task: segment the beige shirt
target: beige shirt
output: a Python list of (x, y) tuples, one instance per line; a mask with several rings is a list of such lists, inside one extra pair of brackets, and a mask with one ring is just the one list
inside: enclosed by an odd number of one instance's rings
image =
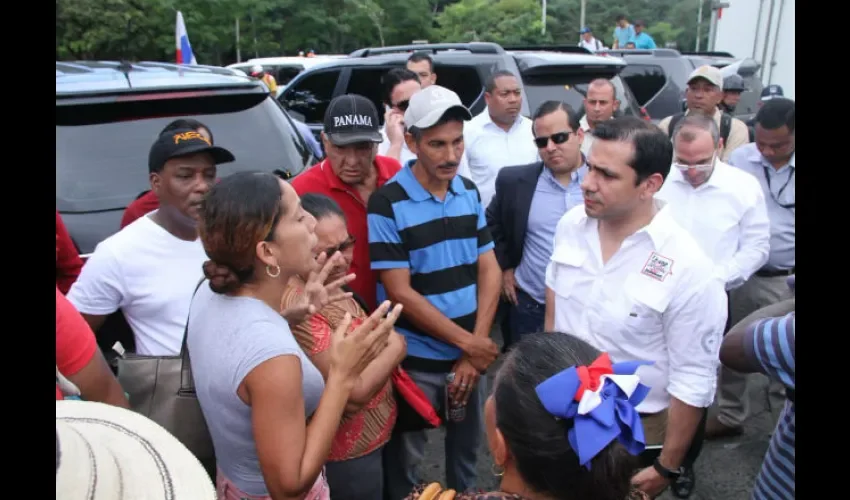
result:
[[(731, 127), (727, 142), (724, 146), (721, 156), (721, 161), (728, 162), (729, 156), (733, 151), (739, 147), (749, 143), (749, 132), (745, 123), (739, 119), (732, 117)], [(664, 132), (669, 134), (668, 130), (672, 116), (668, 116), (661, 121), (658, 125)], [(722, 113), (718, 108), (714, 116), (715, 122), (719, 128)]]

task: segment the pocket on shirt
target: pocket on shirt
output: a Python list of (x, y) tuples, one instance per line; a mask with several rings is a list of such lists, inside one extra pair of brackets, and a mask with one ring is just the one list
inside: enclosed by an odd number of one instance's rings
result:
[(582, 249), (569, 245), (563, 244), (555, 247), (551, 258), (550, 265), (554, 273), (554, 285), (553, 290), (558, 297), (564, 299), (568, 299), (573, 295), (573, 291), (581, 274), (581, 267), (584, 263), (587, 257), (586, 253)]

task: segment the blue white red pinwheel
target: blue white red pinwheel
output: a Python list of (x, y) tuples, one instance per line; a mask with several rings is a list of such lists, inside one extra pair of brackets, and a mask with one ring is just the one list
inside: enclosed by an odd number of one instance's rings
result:
[(632, 456), (640, 454), (645, 449), (645, 440), (640, 417), (635, 408), (646, 396), (650, 389), (642, 384), (635, 372), (639, 366), (652, 364), (652, 362), (635, 361), (612, 364), (607, 353), (603, 353), (589, 366), (572, 367), (553, 376), (538, 385), (535, 389), (539, 399), (548, 412), (558, 418), (575, 420), (568, 432), (569, 445), (577, 452), (580, 464), (590, 469), (590, 460), (617, 438)]

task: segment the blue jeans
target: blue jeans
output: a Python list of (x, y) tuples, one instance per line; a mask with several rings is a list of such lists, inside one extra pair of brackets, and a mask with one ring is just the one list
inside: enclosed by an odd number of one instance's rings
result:
[(518, 288), (516, 292), (518, 304), (511, 306), (510, 315), (511, 332), (513, 341), (518, 342), (526, 334), (542, 332), (544, 327), (545, 313), (545, 304), (539, 303), (527, 293)]
[[(466, 407), (466, 417), (460, 422), (445, 422), (445, 403), (446, 373), (436, 373), (406, 370), (409, 375), (426, 395), (445, 423), (445, 459), (446, 487), (462, 492), (476, 488), (477, 476), (476, 466), (477, 456), (483, 431), (483, 406), (486, 393), (487, 376), (480, 377), (475, 391), (471, 394)], [(409, 495), (414, 486), (423, 482), (415, 470), (423, 459), (427, 438), (426, 431), (414, 431), (394, 435), (384, 448), (385, 498), (392, 500), (403, 499)], [(428, 478), (430, 482), (439, 478)]]

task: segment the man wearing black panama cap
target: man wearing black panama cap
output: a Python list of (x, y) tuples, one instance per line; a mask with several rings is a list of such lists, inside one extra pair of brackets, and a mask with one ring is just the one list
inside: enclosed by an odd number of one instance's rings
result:
[(172, 130), (161, 134), (150, 148), (148, 165), (151, 188), (161, 202), (158, 209), (136, 220), (98, 245), (67, 296), (96, 333), (108, 316), (120, 309), (133, 331), (137, 354), (155, 356), (179, 354), (192, 291), (202, 276), (202, 264), (207, 259), (197, 229), (201, 202), (215, 180), (217, 165), (234, 161), (234, 156), (226, 149), (212, 145), (209, 139), (195, 130), (187, 128)]

